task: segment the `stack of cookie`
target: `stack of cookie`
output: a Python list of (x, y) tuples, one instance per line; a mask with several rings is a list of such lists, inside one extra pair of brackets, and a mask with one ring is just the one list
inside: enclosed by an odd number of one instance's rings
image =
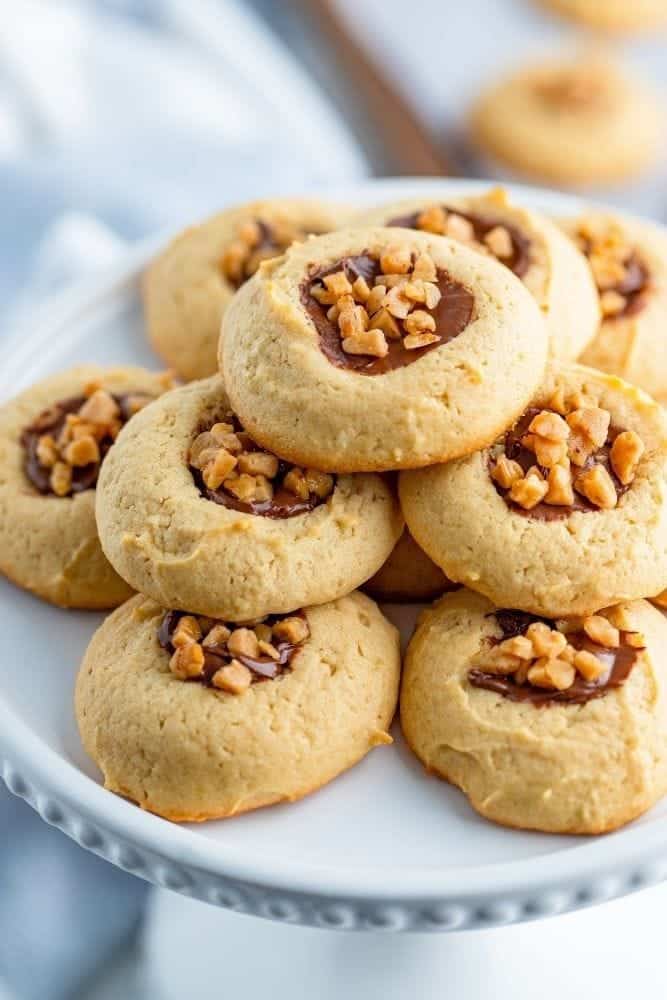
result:
[[(50, 565), (49, 586), (33, 571), (17, 581), (58, 603), (73, 604), (72, 578), (83, 576), (98, 606), (113, 606), (136, 590), (101, 626), (89, 646), (77, 683), (77, 715), (84, 746), (102, 769), (107, 787), (168, 818), (188, 821), (219, 817), (298, 797), (330, 780), (384, 742), (396, 708), (401, 665), (397, 632), (361, 587), (383, 600), (440, 600), (424, 615), (408, 648), (401, 697), (402, 725), (409, 744), (428, 769), (461, 786), (480, 813), (505, 824), (553, 831), (598, 832), (632, 819), (667, 790), (667, 707), (661, 645), (667, 625), (649, 602), (667, 587), (666, 426), (660, 405), (619, 377), (574, 363), (586, 351), (608, 368), (643, 373), (655, 393), (667, 386), (650, 329), (665, 308), (658, 233), (596, 215), (558, 225), (493, 193), (402, 202), (359, 214), (329, 206), (263, 203), (239, 208), (181, 236), (151, 267), (144, 286), (150, 337), (185, 377), (204, 376), (128, 409), (140, 380), (120, 395), (103, 376), (68, 387), (46, 383), (12, 403), (5, 445), (15, 479), (0, 495), (6, 510), (29, 478), (31, 516), (71, 518), (84, 497), (99, 534), (87, 540), (99, 563), (67, 545), (54, 586), (53, 559), (35, 550), (35, 566)], [(103, 595), (93, 581), (101, 566), (125, 589)], [(607, 346), (617, 338), (640, 345), (637, 355)], [(211, 347), (223, 318), (215, 362)]]

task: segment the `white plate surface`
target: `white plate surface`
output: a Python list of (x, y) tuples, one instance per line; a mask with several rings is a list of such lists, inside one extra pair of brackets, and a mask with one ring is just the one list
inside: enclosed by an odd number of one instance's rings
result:
[[(507, 831), (478, 818), (460, 792), (425, 774), (403, 744), (396, 726), (394, 746), (373, 751), (362, 763), (307, 800), (220, 822), (179, 826), (164, 821), (103, 790), (97, 770), (80, 746), (72, 708), (73, 682), (83, 652), (102, 615), (56, 610), (0, 579), (3, 628), (3, 670), (0, 679), (0, 760), (8, 786), (85, 846), (147, 879), (217, 903), (279, 919), (327, 926), (441, 929), (490, 925), (546, 915), (609, 898), (662, 879), (667, 873), (667, 801), (622, 832), (589, 840)], [(156, 246), (139, 247), (115, 274), (62, 295), (37, 327), (15, 340), (0, 372), (0, 399), (44, 376), (77, 362), (137, 362), (160, 367), (144, 340), (138, 290), (140, 270)], [(326, 192), (362, 204), (447, 189), (446, 181), (372, 181), (351, 191)], [(563, 213), (577, 207), (570, 198), (517, 188), (514, 196), (547, 210)], [(475, 187), (472, 182), (449, 182), (450, 190)], [(406, 610), (388, 610), (406, 618)]]

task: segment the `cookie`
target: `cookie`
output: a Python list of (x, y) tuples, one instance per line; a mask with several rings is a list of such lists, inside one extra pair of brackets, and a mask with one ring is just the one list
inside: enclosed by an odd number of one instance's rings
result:
[(400, 699), (401, 725), (409, 745), (427, 769), (462, 789), (480, 815), (506, 826), (567, 834), (597, 834), (615, 829), (647, 811), (667, 790), (667, 621), (644, 600), (608, 608), (604, 614), (569, 623), (548, 621), (497, 607), (480, 595), (464, 590), (446, 595), (424, 615), (407, 651)]
[(76, 715), (83, 745), (103, 773), (105, 786), (159, 815), (175, 821), (197, 821), (230, 816), (275, 803), (293, 801), (317, 789), (359, 761), (376, 745), (392, 743), (388, 731), (396, 706), (400, 669), (398, 634), (368, 597), (356, 592), (330, 603), (245, 629), (164, 609), (139, 594), (109, 616), (91, 639), (76, 684)]
[(97, 509), (98, 528), (105, 553), (117, 572), (137, 590), (169, 607), (184, 607), (198, 613), (239, 621), (338, 598), (367, 580), (385, 561), (403, 529), (403, 519), (390, 485), (378, 475), (334, 476), (295, 466), (257, 447), (231, 409), (219, 375), (171, 391), (122, 432), (100, 475)]
[(405, 229), (363, 228), (334, 232), (291, 247), (282, 258), (267, 262), (238, 292), (227, 311), (221, 347), (221, 364), (234, 410), (257, 442), (291, 461), (328, 471), (353, 472), (416, 467), (453, 458), (487, 444), (523, 407), (539, 383), (545, 365), (548, 335), (539, 308), (519, 279), (509, 269), (457, 242), (440, 236)]
[(414, 198), (380, 206), (363, 213), (355, 220), (358, 225), (400, 226), (448, 236), (457, 239), (504, 264), (519, 277), (534, 297), (543, 313), (549, 330), (551, 355), (566, 360), (576, 360), (596, 332), (599, 319), (599, 307), (594, 283), (581, 253), (571, 245), (551, 220), (512, 203), (503, 189), (497, 188), (480, 195), (452, 196), (443, 193), (442, 197)]
[(538, 0), (539, 4), (556, 13), (589, 27), (611, 33), (616, 33), (648, 31), (663, 26), (667, 19), (667, 2), (663, 0), (634, 0), (630, 3), (626, 0)]
[(336, 227), (347, 216), (347, 209), (315, 200), (297, 199), (275, 199), (244, 204), (227, 210), (179, 235), (150, 265), (145, 275), (143, 290), (145, 318), (148, 336), (154, 348), (180, 376), (188, 380), (206, 377), (217, 372), (216, 354), (223, 314), (236, 290), (255, 272), (261, 261), (279, 255), (295, 240), (302, 240), (310, 233), (326, 232)]
[(130, 587), (117, 575), (104, 556), (99, 542), (95, 520), (95, 489), (100, 467), (121, 426), (138, 410), (165, 390), (169, 383), (165, 376), (136, 367), (106, 368), (87, 364), (50, 377), (29, 388), (0, 408), (0, 571), (15, 583), (54, 604), (66, 607), (101, 609), (114, 607), (133, 593)]
[(495, 603), (553, 617), (588, 614), (616, 602), (656, 595), (667, 587), (667, 423), (661, 407), (640, 390), (616, 378), (579, 366), (553, 363), (539, 392), (519, 419), (493, 446), (453, 463), (401, 475), (398, 489), (407, 524), (418, 543), (450, 578), (484, 594)]
[(589, 212), (579, 217), (562, 221), (563, 228), (588, 258), (598, 291), (602, 318), (596, 337), (582, 354), (581, 362), (622, 377), (642, 387), (662, 403), (667, 402), (667, 347), (664, 334), (667, 322), (667, 234), (658, 227), (633, 219), (597, 212)]
[(655, 160), (662, 136), (662, 112), (652, 92), (612, 63), (595, 56), (585, 54), (573, 60), (542, 61), (512, 73), (487, 89), (478, 99), (471, 113), (470, 124), (473, 137), (480, 149), (521, 174), (560, 185), (580, 186), (620, 183), (639, 173)]
[(431, 600), (457, 585), (453, 584), (417, 544), (406, 528), (403, 532), (387, 560), (374, 576), (363, 587), (371, 596), (380, 601), (399, 602), (417, 602)]

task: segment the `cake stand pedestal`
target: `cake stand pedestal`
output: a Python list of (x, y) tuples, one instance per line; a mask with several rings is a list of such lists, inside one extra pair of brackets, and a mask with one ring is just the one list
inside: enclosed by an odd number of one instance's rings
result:
[(338, 932), (279, 924), (214, 908), (166, 891), (154, 892), (144, 939), (148, 993), (153, 1000), (220, 1000), (220, 996), (236, 996), (248, 1000), (398, 1000), (414, 997), (424, 1000), (479, 1000), (490, 995), (496, 1000), (563, 1000), (590, 1000), (593, 991), (608, 1000), (667, 995), (667, 968), (662, 955), (664, 916), (667, 906), (667, 885), (628, 898), (554, 919), (515, 926), (442, 935)]

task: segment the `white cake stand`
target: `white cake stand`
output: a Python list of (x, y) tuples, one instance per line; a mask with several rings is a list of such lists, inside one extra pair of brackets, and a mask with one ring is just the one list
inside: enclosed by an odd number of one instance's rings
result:
[[(397, 728), (395, 746), (375, 749), (360, 765), (305, 801), (221, 822), (178, 826), (148, 814), (101, 788), (97, 770), (81, 749), (72, 709), (73, 682), (83, 650), (102, 616), (53, 609), (2, 580), (1, 587), (4, 669), (0, 678), (0, 761), (6, 786), (82, 846), (168, 891), (155, 897), (147, 944), (154, 984), (150, 995), (167, 999), (189, 995), (206, 1000), (242, 983), (245, 997), (281, 996), (276, 984), (290, 982), (290, 997), (404, 997), (416, 991), (420, 998), (441, 995), (454, 968), (459, 969), (455, 997), (479, 996), (479, 972), (500, 948), (516, 957), (517, 941), (486, 934), (444, 939), (426, 933), (495, 928), (584, 908), (661, 882), (667, 874), (667, 802), (619, 833), (589, 840), (515, 832), (491, 825), (475, 815), (460, 792), (426, 775), (403, 745)], [(0, 373), (0, 397), (5, 398), (49, 372), (80, 361), (157, 363), (144, 342), (138, 291), (140, 273), (156, 246), (139, 247), (114, 274), (64, 295), (34, 327), (15, 340)], [(421, 193), (479, 189), (479, 182), (379, 181), (326, 195), (366, 204)], [(517, 187), (514, 196), (556, 214), (576, 209), (576, 201)], [(531, 947), (520, 962), (532, 959), (545, 994), (543, 954)], [(294, 930), (290, 923), (319, 929), (372, 932), (363, 936)], [(413, 610), (386, 609), (409, 627)], [(216, 904), (217, 910), (182, 899), (182, 895)], [(415, 935), (387, 935), (399, 931), (421, 932)], [(237, 915), (268, 918), (273, 924)]]

